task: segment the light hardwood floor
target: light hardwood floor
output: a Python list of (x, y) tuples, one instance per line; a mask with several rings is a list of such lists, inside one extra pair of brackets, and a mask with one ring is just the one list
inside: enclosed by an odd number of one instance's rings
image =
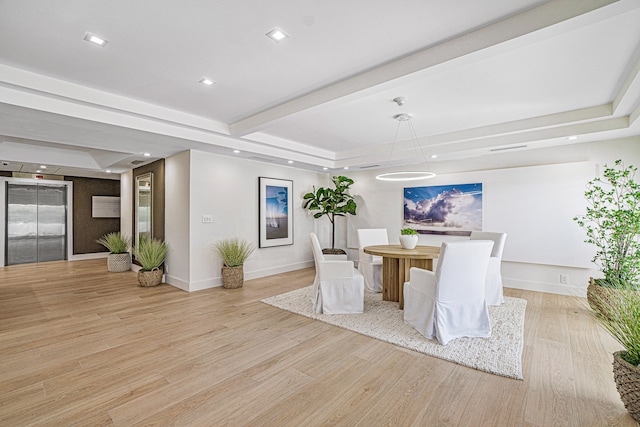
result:
[(634, 426), (615, 389), (611, 370), (612, 352), (620, 348), (595, 322), (582, 299), (507, 289), (506, 294), (527, 299), (523, 361), (524, 382), (492, 375), (397, 347), (263, 304), (260, 299), (309, 285), (313, 279), (313, 268), (247, 281), (242, 289), (228, 290), (217, 288), (188, 294), (166, 284), (155, 288), (137, 288), (136, 273), (106, 273), (106, 259), (0, 267), (0, 426), (45, 425), (99, 425), (304, 426), (329, 425), (364, 426)]

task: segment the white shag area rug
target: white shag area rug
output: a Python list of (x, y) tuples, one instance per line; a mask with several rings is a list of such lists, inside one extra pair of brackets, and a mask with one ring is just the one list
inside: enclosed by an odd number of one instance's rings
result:
[(460, 338), (450, 341), (445, 347), (433, 339), (426, 338), (403, 321), (403, 311), (399, 309), (397, 302), (382, 301), (382, 295), (365, 292), (364, 314), (325, 315), (313, 312), (310, 297), (311, 286), (261, 300), (266, 304), (349, 330), (396, 345), (482, 371), (515, 379), (522, 379), (522, 359), (525, 309), (527, 300), (507, 296), (503, 305), (489, 307), (492, 330), (492, 336), (488, 338)]

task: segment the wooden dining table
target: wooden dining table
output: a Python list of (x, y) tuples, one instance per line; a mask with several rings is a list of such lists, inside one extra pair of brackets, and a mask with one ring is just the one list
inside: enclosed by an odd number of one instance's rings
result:
[(440, 246), (417, 246), (413, 249), (405, 249), (398, 245), (375, 245), (362, 248), (366, 254), (383, 257), (382, 272), (382, 281), (383, 289), (382, 296), (383, 300), (399, 302), (399, 308), (403, 310), (404, 306), (403, 289), (404, 283), (410, 279), (410, 267), (417, 267), (433, 271), (433, 260), (439, 257), (440, 250)]

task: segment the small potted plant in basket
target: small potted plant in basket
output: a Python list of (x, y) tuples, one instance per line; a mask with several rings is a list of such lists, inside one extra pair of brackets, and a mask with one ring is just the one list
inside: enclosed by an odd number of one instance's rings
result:
[(120, 272), (129, 271), (131, 268), (131, 255), (128, 251), (131, 244), (131, 239), (127, 236), (119, 232), (113, 232), (105, 234), (95, 241), (105, 247), (110, 253), (107, 259), (108, 272)]
[(239, 288), (243, 286), (244, 278), (243, 269), (243, 265), (246, 259), (252, 254), (255, 249), (255, 245), (243, 239), (237, 238), (229, 238), (216, 242), (215, 249), (223, 261), (223, 265), (221, 274), (222, 276), (223, 287), (229, 289)]
[(401, 229), (400, 243), (403, 249), (414, 249), (418, 242), (418, 234), (416, 230), (408, 228), (403, 228), (405, 229)]
[(167, 243), (161, 240), (153, 238), (142, 238), (139, 243), (132, 251), (135, 258), (140, 264), (142, 268), (138, 273), (138, 280), (141, 286), (148, 287), (159, 285), (162, 281), (162, 277), (164, 273), (162, 266), (166, 258), (169, 249)]

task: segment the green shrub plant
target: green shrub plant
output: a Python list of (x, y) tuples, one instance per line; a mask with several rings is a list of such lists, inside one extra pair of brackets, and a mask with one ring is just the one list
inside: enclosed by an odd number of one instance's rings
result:
[(234, 267), (243, 265), (247, 258), (252, 254), (255, 249), (255, 245), (243, 239), (238, 238), (230, 238), (221, 240), (216, 243), (215, 248), (223, 261), (225, 266), (230, 267)]
[(613, 167), (604, 166), (603, 178), (598, 177), (587, 183), (587, 189), (584, 194), (588, 204), (585, 215), (577, 216), (573, 218), (579, 226), (586, 230), (587, 238), (585, 242), (596, 245), (597, 251), (592, 261), (597, 263), (605, 277), (597, 283), (603, 286), (639, 290), (638, 277), (640, 270), (640, 185), (634, 180), (637, 167), (631, 166), (626, 167), (621, 160), (617, 160)]
[(95, 241), (103, 246), (113, 254), (120, 254), (127, 253), (131, 244), (131, 239), (127, 236), (119, 232), (112, 232), (104, 235)]

